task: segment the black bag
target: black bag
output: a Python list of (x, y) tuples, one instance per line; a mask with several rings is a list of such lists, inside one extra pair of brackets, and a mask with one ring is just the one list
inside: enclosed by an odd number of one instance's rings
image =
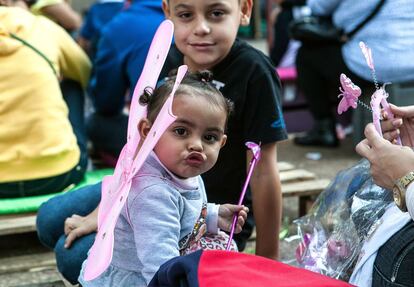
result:
[(302, 42), (314, 44), (319, 43), (341, 43), (346, 41), (347, 37), (343, 30), (338, 28), (333, 25), (331, 17), (322, 17), (310, 15), (293, 21), (289, 24), (289, 30), (291, 38), (302, 41)]
[(349, 39), (357, 32), (376, 15), (386, 0), (380, 0), (374, 10), (369, 14), (367, 18), (358, 25), (350, 32), (346, 33), (341, 29), (334, 26), (331, 17), (313, 16), (315, 15), (307, 16), (294, 20), (289, 25), (289, 32), (292, 39), (298, 40), (305, 44), (313, 44), (344, 43)]

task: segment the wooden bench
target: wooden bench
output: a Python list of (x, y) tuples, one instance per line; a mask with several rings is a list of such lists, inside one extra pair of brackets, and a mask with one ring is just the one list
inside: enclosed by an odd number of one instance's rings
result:
[(318, 195), (329, 185), (330, 181), (329, 179), (317, 179), (314, 173), (301, 169), (296, 169), (292, 164), (284, 162), (280, 162), (278, 163), (280, 174), (280, 178), (282, 186), (282, 194), (283, 198), (294, 197), (298, 197), (298, 212), (299, 216), (305, 215), (313, 202), (314, 198)]

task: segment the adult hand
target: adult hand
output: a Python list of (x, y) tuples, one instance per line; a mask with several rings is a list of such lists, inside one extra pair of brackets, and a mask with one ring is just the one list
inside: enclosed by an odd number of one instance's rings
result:
[(248, 214), (249, 210), (247, 207), (243, 206), (228, 204), (223, 204), (219, 206), (218, 217), (218, 226), (220, 229), (230, 232), (233, 221), (233, 217), (235, 213), (238, 213), (238, 218), (237, 223), (235, 229), (235, 233), (240, 233), (247, 217), (247, 212)]
[(357, 153), (366, 158), (371, 162), (371, 173), (375, 183), (380, 186), (390, 190), (393, 188), (395, 180), (414, 170), (414, 153), (411, 148), (395, 145), (384, 139), (377, 133), (373, 124), (368, 124), (365, 129), (365, 134), (366, 138), (357, 145), (356, 148)]
[(382, 129), (384, 138), (394, 143), (396, 142), (396, 138), (400, 135), (401, 139), (403, 145), (411, 147), (414, 147), (414, 106), (398, 107), (394, 105), (390, 104), (391, 110), (395, 117), (394, 119), (388, 119), (388, 115), (384, 112), (383, 116), (384, 120), (381, 124)]
[(69, 248), (76, 239), (88, 234), (92, 233), (97, 231), (97, 221), (98, 207), (93, 212), (88, 215), (84, 217), (75, 214), (65, 220), (64, 229), (65, 235), (67, 236), (65, 242), (64, 247)]

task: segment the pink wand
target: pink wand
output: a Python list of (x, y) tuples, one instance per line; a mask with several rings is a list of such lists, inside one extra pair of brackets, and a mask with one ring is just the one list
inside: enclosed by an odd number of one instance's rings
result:
[[(250, 162), (250, 166), (249, 169), (243, 188), (242, 192), (239, 199), (238, 205), (242, 205), (247, 188), (248, 185), (255, 166), (260, 158), (260, 145), (257, 144), (253, 142), (246, 142), (246, 146), (250, 149), (251, 149), (253, 153), (253, 157)], [(236, 225), (238, 217), (238, 213), (234, 213), (233, 221), (229, 238), (226, 249), (227, 251), (231, 249), (230, 248)]]

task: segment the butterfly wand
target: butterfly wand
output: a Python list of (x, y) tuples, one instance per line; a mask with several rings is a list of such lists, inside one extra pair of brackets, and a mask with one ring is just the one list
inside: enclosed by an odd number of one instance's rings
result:
[[(245, 196), (246, 191), (248, 186), (254, 169), (256, 165), (260, 158), (261, 150), (259, 145), (253, 142), (246, 142), (246, 146), (253, 152), (253, 156), (250, 162), (250, 165), (248, 173), (238, 202), (238, 205), (241, 205)], [(228, 242), (226, 248), (227, 251), (230, 250), (231, 244), (235, 229), (238, 217), (238, 213), (234, 213), (233, 220), (230, 233)]]

